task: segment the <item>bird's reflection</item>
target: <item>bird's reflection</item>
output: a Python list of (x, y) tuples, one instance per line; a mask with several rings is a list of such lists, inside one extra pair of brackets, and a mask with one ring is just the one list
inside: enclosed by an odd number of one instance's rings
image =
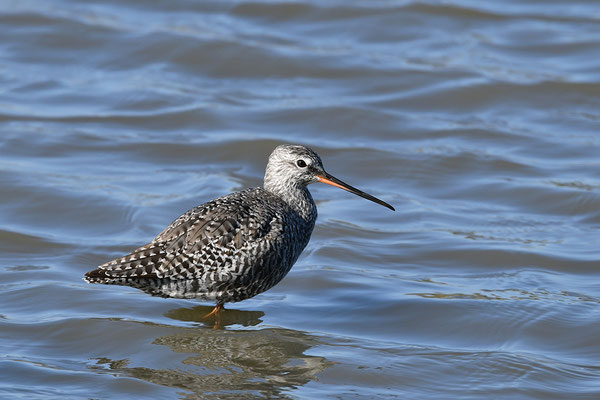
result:
[[(304, 332), (282, 328), (216, 330), (199, 327), (175, 327), (175, 332), (155, 338), (152, 344), (160, 346), (166, 346), (175, 354), (186, 354), (186, 359), (177, 362), (181, 367), (173, 368), (173, 359), (164, 359), (164, 353), (158, 348), (157, 365), (150, 367), (128, 367), (129, 360), (114, 360), (107, 357), (98, 360), (95, 368), (106, 368), (156, 384), (186, 390), (188, 399), (232, 398), (240, 399), (259, 398), (284, 398), (294, 389), (316, 379), (318, 374), (333, 364), (324, 357), (306, 354), (310, 349), (323, 344), (319, 338)], [(265, 314), (261, 311), (226, 310), (222, 315), (222, 325), (255, 326)], [(164, 315), (179, 321), (206, 323), (201, 319), (211, 307), (175, 308)], [(147, 356), (156, 351), (149, 347)], [(162, 365), (170, 365), (163, 370)]]
[(216, 316), (207, 318), (205, 316), (214, 308), (211, 306), (197, 306), (192, 308), (186, 308), (174, 309), (166, 313), (165, 316), (180, 321), (201, 323), (206, 326), (222, 329), (228, 326), (239, 325), (246, 327), (259, 325), (262, 321), (262, 318), (265, 314), (261, 311), (250, 311), (231, 309), (226, 309)]

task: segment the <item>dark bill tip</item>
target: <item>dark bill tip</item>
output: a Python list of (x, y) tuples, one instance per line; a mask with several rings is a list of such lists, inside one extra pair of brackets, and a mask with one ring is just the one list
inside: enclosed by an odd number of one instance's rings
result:
[(317, 176), (320, 182), (328, 184), (342, 189), (359, 196), (376, 203), (388, 208), (393, 211), (395, 211), (394, 207), (387, 203), (377, 198), (354, 187), (345, 183), (344, 182), (325, 172), (322, 174)]

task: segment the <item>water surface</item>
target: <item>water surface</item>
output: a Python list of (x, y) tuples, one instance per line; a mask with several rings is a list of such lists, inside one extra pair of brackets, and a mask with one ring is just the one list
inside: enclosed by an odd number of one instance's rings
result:
[[(599, 399), (600, 395), (600, 103), (599, 12), (594, 1), (465, 1), (199, 2), (0, 1), (0, 266), (0, 397), (38, 399), (120, 398), (243, 399), (387, 398), (418, 399)], [(212, 307), (211, 303), (153, 297), (133, 288), (90, 285), (81, 280), (84, 272), (146, 243), (188, 208), (230, 192), (261, 184), (267, 157), (276, 145), (289, 142), (309, 145), (321, 155), (328, 172), (396, 206), (396, 213), (325, 184), (310, 186), (320, 212), (311, 242), (289, 275), (273, 289), (248, 301), (228, 305), (219, 328), (202, 318)]]

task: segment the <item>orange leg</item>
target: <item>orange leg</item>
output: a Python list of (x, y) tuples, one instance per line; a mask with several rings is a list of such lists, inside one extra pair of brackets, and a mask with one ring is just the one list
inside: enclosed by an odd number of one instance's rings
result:
[(223, 310), (224, 310), (224, 304), (220, 303), (216, 305), (216, 306), (212, 311), (204, 316), (203, 319), (205, 319), (209, 317), (217, 315)]

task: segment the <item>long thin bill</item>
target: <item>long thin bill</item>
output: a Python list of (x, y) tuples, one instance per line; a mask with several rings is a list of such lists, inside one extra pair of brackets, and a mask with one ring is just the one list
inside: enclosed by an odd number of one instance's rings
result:
[(377, 198), (354, 187), (345, 183), (331, 175), (325, 172), (321, 175), (317, 175), (320, 182), (328, 184), (342, 189), (354, 194), (391, 209), (392, 211), (396, 211), (391, 205)]

